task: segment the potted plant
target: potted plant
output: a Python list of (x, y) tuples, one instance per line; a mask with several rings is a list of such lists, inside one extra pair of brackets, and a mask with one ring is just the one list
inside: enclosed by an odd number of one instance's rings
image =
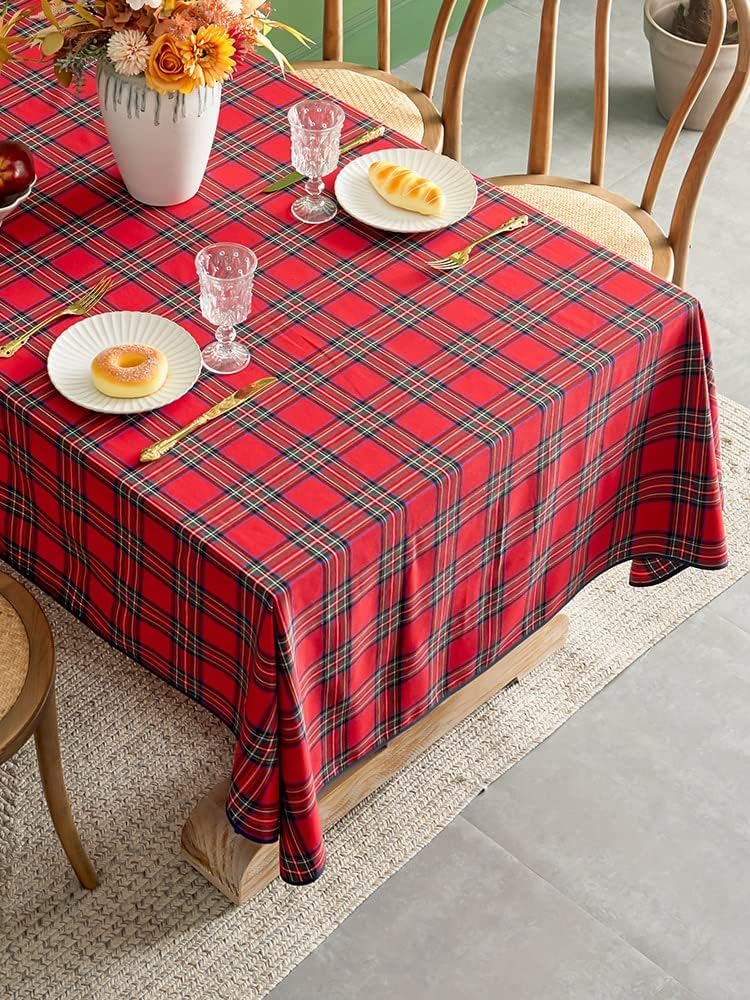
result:
[[(644, 30), (650, 45), (658, 111), (668, 120), (678, 105), (703, 54), (712, 23), (712, 1), (707, 0), (644, 0)], [(727, 23), (723, 42), (715, 64), (685, 123), (687, 129), (704, 130), (734, 70), (738, 54), (737, 21), (733, 0), (725, 0), (727, 11)], [(736, 117), (745, 102), (746, 94), (736, 108), (732, 118)]]
[[(256, 48), (268, 49), (283, 69), (286, 61), (267, 36), (274, 27), (287, 31), (303, 43), (308, 40), (293, 29), (270, 18), (270, 3), (260, 0), (41, 0), (41, 22), (29, 39), (53, 65), (56, 78), (63, 86), (79, 85), (89, 68), (96, 68), (98, 98), (108, 137), (125, 186), (135, 199), (146, 204), (163, 206), (180, 203), (195, 195), (203, 178), (218, 122), (222, 84), (231, 78), (238, 63)], [(0, 67), (25, 39), (10, 34), (9, 21), (0, 35)]]

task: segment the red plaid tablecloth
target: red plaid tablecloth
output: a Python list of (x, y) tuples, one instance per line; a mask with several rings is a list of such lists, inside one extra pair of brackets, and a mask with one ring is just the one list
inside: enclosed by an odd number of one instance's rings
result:
[[(563, 607), (593, 577), (622, 560), (633, 560), (632, 583), (657, 583), (687, 565), (716, 570), (727, 563), (720, 492), (716, 407), (705, 321), (695, 299), (533, 211), (529, 228), (483, 248), (464, 272), (441, 276), (425, 268), (426, 257), (446, 254), (524, 208), (484, 182), (472, 216), (448, 232), (416, 238), (376, 233), (344, 216), (316, 230), (293, 223), (288, 207), (298, 191), (264, 195), (261, 188), (290, 158), (285, 109), (305, 93), (305, 85), (259, 64), (227, 87), (217, 140), (200, 196), (174, 209), (145, 209), (122, 191), (93, 100), (77, 101), (42, 76), (15, 71), (0, 78), (0, 132), (26, 140), (36, 151), (40, 184), (28, 204), (0, 232), (2, 335), (18, 335), (35, 315), (110, 273), (119, 280), (103, 307), (158, 312), (186, 326), (202, 345), (212, 337), (199, 316), (193, 254), (210, 241), (233, 240), (253, 246), (260, 260), (253, 317), (242, 336), (254, 345), (252, 368), (228, 381), (205, 374), (188, 396), (158, 412), (123, 419), (84, 412), (55, 393), (46, 375), (46, 355), (63, 322), (0, 365), (0, 553), (101, 635), (219, 716), (237, 736), (227, 813), (236, 830), (260, 842), (280, 840), (281, 874), (290, 883), (309, 883), (324, 869), (324, 846), (315, 795), (339, 772), (377, 748), (493, 663)], [(236, 387), (270, 372), (282, 380), (252, 403), (204, 429), (162, 461), (143, 467), (136, 460), (144, 445), (171, 432)], [(351, 114), (345, 133), (371, 124)]]

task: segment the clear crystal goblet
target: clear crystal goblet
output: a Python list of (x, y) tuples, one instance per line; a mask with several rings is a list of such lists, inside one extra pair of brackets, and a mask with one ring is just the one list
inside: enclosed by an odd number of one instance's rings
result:
[(200, 306), (202, 314), (208, 322), (215, 326), (215, 341), (202, 351), (203, 364), (209, 371), (222, 374), (229, 374), (241, 371), (249, 364), (250, 351), (243, 345), (236, 342), (235, 324), (243, 322), (251, 311), (253, 282), (258, 260), (251, 250), (241, 245), (228, 243), (218, 243), (207, 246), (196, 255), (195, 263), (200, 287)]
[(295, 170), (308, 178), (305, 194), (293, 203), (292, 212), (297, 219), (306, 224), (321, 224), (334, 218), (338, 209), (335, 201), (322, 193), (324, 188), (322, 178), (334, 171), (338, 163), (341, 132), (345, 115), (343, 109), (333, 101), (318, 99), (302, 100), (292, 107), (288, 113), (292, 142), (292, 164)]

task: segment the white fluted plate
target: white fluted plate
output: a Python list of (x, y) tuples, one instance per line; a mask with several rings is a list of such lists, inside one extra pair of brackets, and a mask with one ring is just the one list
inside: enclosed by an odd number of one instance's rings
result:
[[(453, 224), (465, 217), (473, 209), (477, 196), (477, 189), (474, 177), (464, 166), (449, 158), (424, 149), (394, 148), (365, 154), (345, 166), (336, 178), (335, 193), (339, 204), (349, 215), (375, 228), (387, 231), (412, 233), (434, 231)], [(426, 216), (393, 206), (376, 192), (368, 178), (369, 165), (379, 160), (403, 166), (439, 185), (445, 194), (446, 207), (441, 216)]]
[[(149, 411), (167, 405), (185, 394), (196, 382), (201, 370), (201, 354), (197, 343), (187, 331), (169, 319), (148, 313), (126, 311), (95, 314), (72, 325), (59, 336), (51, 347), (48, 358), (48, 374), (55, 388), (67, 399), (90, 411), (125, 415)], [(114, 398), (101, 393), (93, 384), (90, 371), (91, 362), (99, 352), (109, 347), (123, 344), (141, 344), (157, 348), (165, 354), (168, 364), (168, 376), (163, 386), (156, 392), (140, 398)]]

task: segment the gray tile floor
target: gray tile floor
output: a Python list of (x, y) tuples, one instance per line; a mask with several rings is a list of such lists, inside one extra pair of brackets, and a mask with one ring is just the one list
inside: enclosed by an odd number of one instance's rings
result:
[[(750, 984), (750, 577), (745, 578), (648, 652), (550, 738), (470, 804), (463, 814), (366, 902), (272, 993), (273, 1000), (326, 996), (333, 1000), (455, 1000), (485, 998), (521, 1000), (749, 1000)], [(719, 391), (750, 406), (750, 294), (747, 287), (750, 240), (747, 167), (750, 105), (716, 155), (699, 210), (688, 282), (704, 305), (712, 333)], [(466, 102), (464, 161), (483, 175), (524, 171), (540, 0), (512, 0), (487, 18), (473, 60)], [(660, 134), (638, 1), (614, 4), (608, 186), (637, 199)], [(586, 177), (591, 105), (590, 43), (593, 0), (567, 0), (562, 5), (554, 173)], [(656, 212), (663, 225), (697, 137), (688, 133), (681, 139)], [(407, 79), (419, 80), (421, 58), (398, 71)]]

